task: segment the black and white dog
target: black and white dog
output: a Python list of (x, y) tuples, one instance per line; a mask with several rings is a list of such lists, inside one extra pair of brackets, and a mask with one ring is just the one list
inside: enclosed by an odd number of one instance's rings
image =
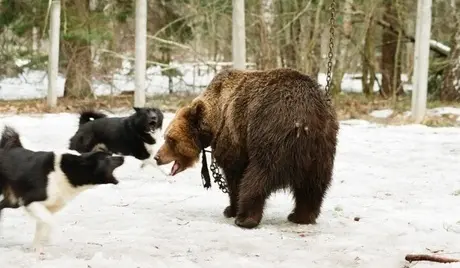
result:
[(81, 154), (61, 153), (42, 151), (32, 151), (23, 147), (19, 135), (13, 128), (6, 126), (3, 130), (0, 143), (0, 214), (3, 209), (8, 208), (15, 209), (23, 206), (28, 213), (36, 219), (36, 229), (33, 244), (35, 250), (43, 254), (43, 245), (49, 241), (51, 232), (56, 225), (53, 214), (59, 211), (70, 201), (83, 191), (99, 185), (110, 184), (118, 184), (118, 180), (113, 176), (113, 171), (124, 163), (124, 158), (120, 156), (112, 156), (107, 152), (100, 151)]
[(99, 150), (106, 150), (113, 153), (128, 156), (132, 156), (142, 161), (142, 168), (146, 163), (156, 167), (156, 162), (153, 158), (155, 153), (154, 146), (160, 137), (163, 124), (164, 115), (158, 108), (140, 108), (134, 107), (135, 114), (125, 117), (108, 117), (107, 115), (91, 110), (86, 110), (80, 113), (79, 128), (70, 140), (69, 149), (77, 151), (81, 153)]

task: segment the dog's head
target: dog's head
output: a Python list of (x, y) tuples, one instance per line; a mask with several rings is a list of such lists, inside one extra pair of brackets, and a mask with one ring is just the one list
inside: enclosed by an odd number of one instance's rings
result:
[(89, 152), (78, 155), (68, 154), (63, 154), (61, 161), (61, 169), (75, 187), (82, 186), (108, 184), (118, 184), (119, 182), (113, 175), (114, 170), (124, 164), (124, 156), (112, 156), (111, 152), (103, 151), (92, 151), (94, 152)]
[(135, 111), (134, 118), (135, 122), (134, 124), (145, 132), (147, 133), (156, 131), (162, 129), (164, 116), (160, 109), (152, 107), (132, 107)]
[(210, 145), (212, 138), (212, 134), (210, 129), (205, 122), (204, 118), (205, 112), (205, 104), (200, 100), (198, 100), (193, 102), (190, 106), (184, 107), (179, 109), (167, 128), (164, 135), (165, 142), (161, 145), (154, 158), (159, 166), (174, 162), (170, 175), (174, 176), (192, 166), (199, 160), (199, 155), (202, 150)]

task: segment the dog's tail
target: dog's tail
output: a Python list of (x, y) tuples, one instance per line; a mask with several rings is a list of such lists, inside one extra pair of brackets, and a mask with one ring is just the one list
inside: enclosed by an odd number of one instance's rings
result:
[(85, 110), (80, 113), (79, 126), (80, 126), (90, 121), (98, 119), (107, 117), (108, 116), (102, 113), (91, 110)]
[(8, 150), (14, 148), (23, 148), (23, 146), (21, 142), (20, 137), (16, 130), (9, 126), (5, 126), (5, 127), (1, 135), (0, 145), (0, 149)]

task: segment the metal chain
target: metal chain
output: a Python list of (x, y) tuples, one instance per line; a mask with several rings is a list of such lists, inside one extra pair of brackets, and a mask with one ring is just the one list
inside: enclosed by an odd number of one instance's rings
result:
[(210, 167), (211, 172), (214, 179), (214, 182), (218, 184), (219, 189), (224, 193), (228, 193), (228, 189), (226, 181), (223, 176), (220, 172), (219, 168), (214, 158), (214, 157), (210, 156), (212, 157), (212, 161)]
[(332, 0), (331, 7), (330, 6), (331, 13), (330, 22), (329, 20), (330, 26), (330, 30), (329, 51), (328, 55), (327, 72), (327, 76), (326, 81), (327, 83), (325, 88), (326, 96), (327, 96), (329, 101), (331, 100), (330, 87), (331, 89), (332, 83), (332, 69), (333, 61), (332, 63), (334, 44), (334, 40), (335, 36), (334, 32), (335, 24), (335, 11), (336, 5), (335, 0)]

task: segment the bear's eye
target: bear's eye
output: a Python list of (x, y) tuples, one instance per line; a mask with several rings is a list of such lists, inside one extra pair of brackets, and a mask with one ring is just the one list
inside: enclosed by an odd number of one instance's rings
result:
[(170, 137), (167, 137), (166, 140), (166, 142), (172, 145), (176, 143), (176, 140)]

